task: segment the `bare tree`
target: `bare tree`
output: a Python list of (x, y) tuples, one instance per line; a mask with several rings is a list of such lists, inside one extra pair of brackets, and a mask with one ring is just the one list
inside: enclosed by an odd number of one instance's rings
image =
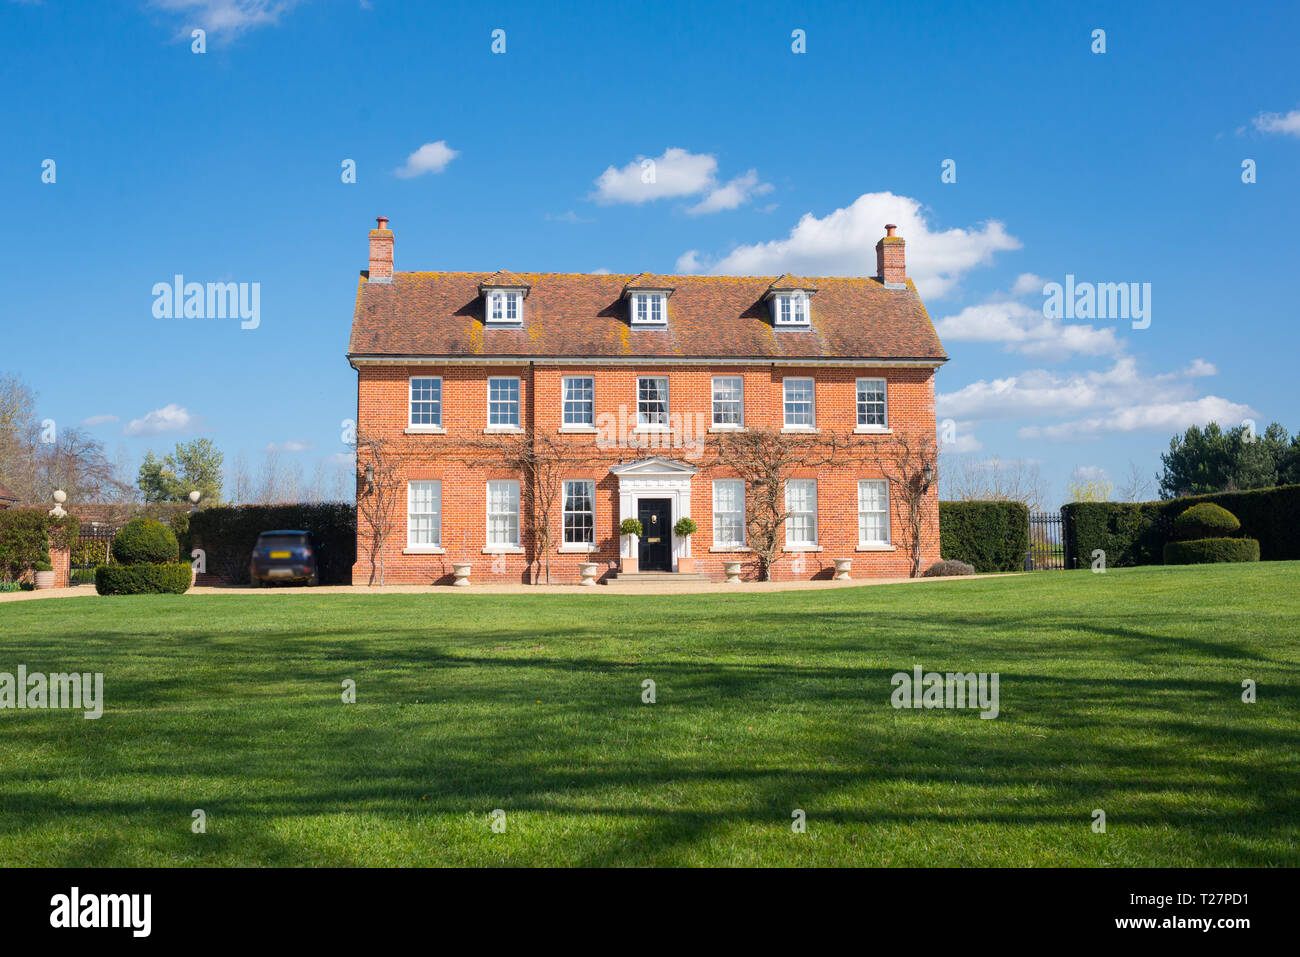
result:
[(891, 502), (902, 503), (905, 524), (902, 545), (911, 562), (910, 577), (917, 577), (920, 573), (921, 557), (926, 546), (937, 544), (937, 528), (932, 531), (926, 524), (925, 499), (935, 481), (938, 455), (934, 439), (929, 436), (918, 436), (900, 431), (876, 454), (876, 463), (889, 483)]
[(997, 457), (985, 460), (962, 459), (959, 466), (944, 455), (943, 484), (946, 499), (961, 501), (1019, 501), (1031, 511), (1041, 511), (1047, 495), (1046, 486), (1038, 466), (1020, 459), (1005, 460)]
[(364, 545), (369, 555), (370, 567), (369, 584), (385, 585), (384, 550), (393, 533), (399, 504), (404, 505), (405, 472), (409, 455), (378, 434), (358, 433), (356, 470), (357, 486), (356, 504), (358, 515), (358, 546)]
[(527, 516), (527, 539), (521, 527), (521, 542), (528, 541), (531, 581), (537, 583), (540, 569), (546, 583), (550, 583), (550, 557), (555, 536), (553, 523), (562, 499), (564, 478), (580, 472), (595, 463), (606, 462), (606, 457), (595, 443), (579, 443), (530, 429), (521, 432), (495, 435), (470, 443), (471, 451), (467, 463), (478, 467), (487, 464), (519, 475), (521, 484), (521, 514)]
[(1150, 501), (1155, 497), (1156, 477), (1152, 475), (1145, 475), (1134, 461), (1130, 459), (1128, 471), (1125, 477), (1119, 484), (1118, 494), (1121, 501), (1130, 502), (1139, 502)]
[(832, 464), (850, 448), (851, 440), (833, 434), (800, 435), (755, 428), (739, 432), (727, 432), (716, 435), (709, 448), (713, 461), (745, 481), (745, 520), (748, 546), (755, 556), (761, 580), (771, 581), (772, 568), (780, 558), (784, 527), (791, 514), (786, 498), (786, 483), (796, 469), (815, 468)]

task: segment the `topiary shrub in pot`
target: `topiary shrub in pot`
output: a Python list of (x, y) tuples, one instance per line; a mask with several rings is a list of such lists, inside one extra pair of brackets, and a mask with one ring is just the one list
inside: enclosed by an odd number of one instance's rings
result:
[(625, 518), (620, 525), (620, 534), (626, 540), (622, 551), (628, 553), (621, 557), (621, 564), (620, 568), (623, 573), (632, 574), (637, 572), (639, 560), (636, 551), (636, 541), (643, 533), (642, 523), (636, 518)]
[(175, 535), (166, 525), (150, 519), (138, 518), (127, 523), (115, 536), (112, 546), (112, 557), (119, 565), (176, 563), (179, 557), (179, 546)]
[[(687, 540), (687, 549), (689, 549), (689, 539), (698, 529), (696, 522), (689, 517), (681, 517), (674, 525), (674, 533), (680, 538)], [(694, 557), (687, 555), (678, 556), (678, 572), (683, 573), (694, 573), (696, 570)]]
[(48, 559), (36, 562), (33, 566), (33, 577), (35, 589), (49, 589), (54, 587), (55, 581), (55, 575), (52, 564)]
[(956, 560), (943, 560), (934, 563), (925, 570), (922, 577), (940, 577), (965, 576), (975, 574), (975, 568), (970, 564)]

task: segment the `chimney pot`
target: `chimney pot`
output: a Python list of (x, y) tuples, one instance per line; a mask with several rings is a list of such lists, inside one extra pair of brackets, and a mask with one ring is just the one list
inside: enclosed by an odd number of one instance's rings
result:
[(377, 228), (382, 230), (387, 228), (388, 218), (389, 217), (381, 216), (376, 218)]
[(897, 228), (896, 224), (886, 224), (885, 228), (886, 230), (886, 236), (893, 237)]

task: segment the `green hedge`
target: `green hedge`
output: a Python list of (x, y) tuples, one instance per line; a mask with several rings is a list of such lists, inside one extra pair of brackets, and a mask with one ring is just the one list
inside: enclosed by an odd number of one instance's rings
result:
[(1023, 570), (1029, 546), (1029, 510), (1021, 503), (1001, 501), (939, 502), (940, 536), (940, 554), (943, 559), (961, 561), (971, 565), (980, 573)]
[(138, 518), (130, 521), (115, 535), (112, 545), (112, 558), (120, 565), (156, 564), (172, 562), (179, 560), (179, 549), (176, 537), (166, 525), (152, 519)]
[(79, 533), (79, 521), (70, 515), (58, 520), (42, 508), (0, 508), (0, 578), (7, 580), (16, 579), (39, 562), (50, 562), (49, 546), (66, 547), (76, 542)]
[(175, 562), (155, 564), (101, 565), (95, 569), (95, 587), (99, 595), (107, 595), (184, 593), (190, 587), (192, 572), (190, 564)]
[(1233, 562), (1256, 562), (1260, 560), (1260, 543), (1254, 539), (1219, 537), (1166, 543), (1163, 549), (1164, 565), (1176, 565)]
[(1164, 544), (1175, 539), (1174, 522), (1178, 515), (1192, 506), (1204, 502), (1211, 502), (1230, 511), (1240, 522), (1240, 535), (1259, 541), (1261, 560), (1300, 560), (1300, 484), (1273, 488), (1186, 497), (1162, 502), (1140, 503), (1072, 503), (1064, 507), (1067, 532), (1067, 554), (1074, 557), (1076, 567), (1089, 568), (1093, 549), (1105, 550), (1107, 567), (1162, 564)]
[(356, 531), (355, 508), (351, 503), (224, 506), (202, 509), (190, 517), (188, 532), (191, 546), (205, 550), (207, 573), (219, 576), (234, 584), (248, 584), (248, 567), (252, 550), (260, 532), (282, 529), (302, 529), (312, 533), (316, 542), (320, 584), (351, 584), (351, 568), (356, 561)]

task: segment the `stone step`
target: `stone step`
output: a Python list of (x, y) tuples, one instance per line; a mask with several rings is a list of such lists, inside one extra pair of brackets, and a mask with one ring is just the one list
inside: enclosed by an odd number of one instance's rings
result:
[(610, 573), (606, 581), (607, 585), (635, 586), (640, 585), (658, 585), (680, 583), (697, 583), (714, 581), (709, 576), (702, 573), (640, 572), (636, 573)]

